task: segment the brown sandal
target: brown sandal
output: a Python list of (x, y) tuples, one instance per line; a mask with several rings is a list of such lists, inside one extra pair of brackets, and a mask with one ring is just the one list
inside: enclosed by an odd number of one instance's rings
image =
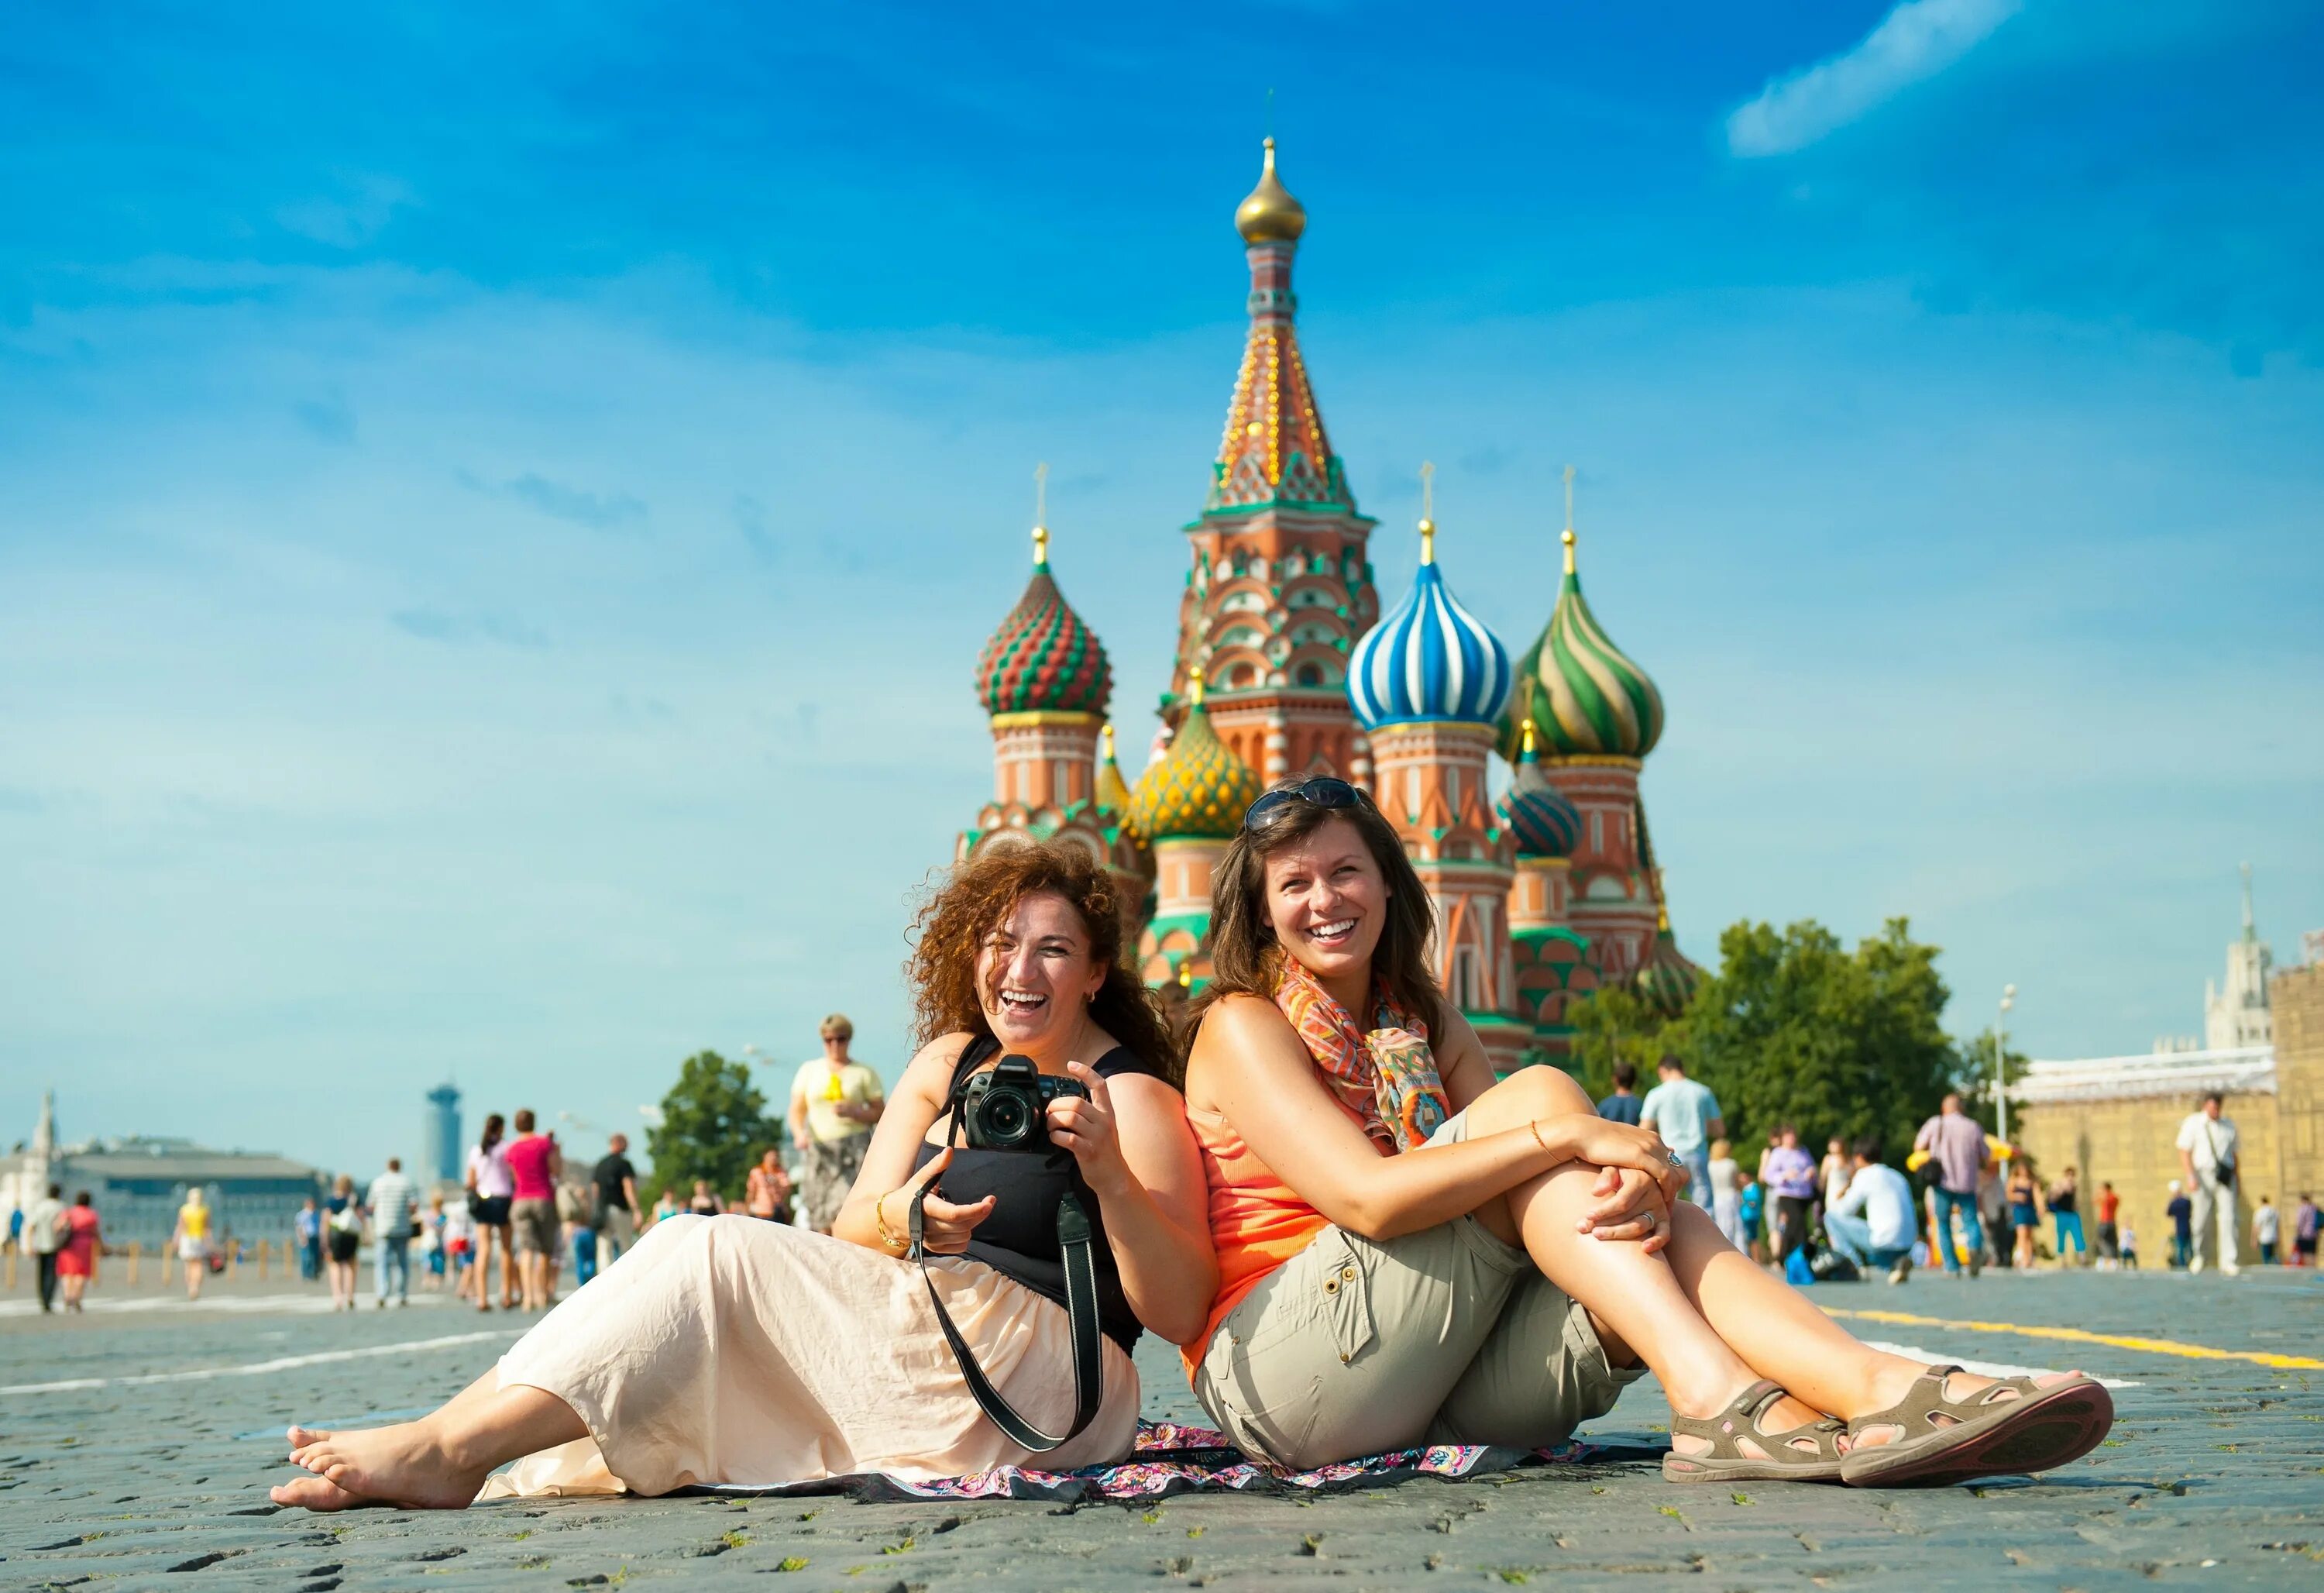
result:
[[(1786, 1396), (1786, 1391), (1772, 1381), (1759, 1380), (1746, 1389), (1719, 1415), (1702, 1420), (1673, 1414), (1671, 1434), (1700, 1438), (1712, 1446), (1703, 1453), (1684, 1456), (1674, 1449), (1664, 1456), (1661, 1468), (1667, 1482), (1717, 1483), (1756, 1481), (1837, 1482), (1842, 1478), (1842, 1454), (1838, 1443), (1846, 1430), (1843, 1423), (1829, 1417), (1784, 1432), (1767, 1432), (1758, 1421), (1770, 1405)], [(1750, 1455), (1739, 1446), (1747, 1439), (1766, 1452), (1764, 1456)], [(1812, 1450), (1795, 1447), (1803, 1440), (1813, 1442)]]
[(1853, 1435), (1873, 1427), (1895, 1426), (1904, 1436), (1886, 1443), (1851, 1447), (1841, 1469), (1844, 1480), (1855, 1486), (1938, 1486), (1988, 1476), (2032, 1473), (2065, 1465), (2094, 1449), (2109, 1431), (2114, 1415), (2111, 1396), (2102, 1385), (2080, 1374), (2046, 1387), (2025, 1376), (2006, 1377), (1959, 1401), (1947, 1395), (1947, 1379), (1963, 1368), (1948, 1365), (1929, 1367), (1896, 1405), (1851, 1420), (1847, 1430)]

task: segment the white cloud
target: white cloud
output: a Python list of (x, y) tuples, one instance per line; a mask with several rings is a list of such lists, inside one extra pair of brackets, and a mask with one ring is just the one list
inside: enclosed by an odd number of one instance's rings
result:
[(1759, 96), (1730, 113), (1726, 125), (1729, 152), (1746, 158), (1787, 153), (1804, 147), (1867, 114), (1901, 90), (1942, 71), (2020, 11), (2023, 0), (1903, 0), (1855, 47), (1803, 69), (1769, 81)]

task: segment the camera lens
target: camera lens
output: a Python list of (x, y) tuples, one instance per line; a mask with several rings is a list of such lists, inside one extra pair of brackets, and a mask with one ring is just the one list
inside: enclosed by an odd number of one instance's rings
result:
[(1020, 1092), (1011, 1089), (995, 1089), (986, 1095), (981, 1115), (983, 1137), (993, 1149), (1008, 1148), (1026, 1138), (1031, 1128), (1031, 1107), (1027, 1098)]

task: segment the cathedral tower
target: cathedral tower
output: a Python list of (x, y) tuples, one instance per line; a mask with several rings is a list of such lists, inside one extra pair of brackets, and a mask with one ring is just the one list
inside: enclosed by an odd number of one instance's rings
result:
[(1512, 844), (1490, 801), (1488, 783), (1496, 717), (1508, 695), (1512, 672), (1502, 644), (1452, 596), (1436, 562), (1427, 486), (1434, 467), (1425, 467), (1420, 562), (1412, 592), (1355, 644), (1347, 690), (1356, 716), (1370, 735), (1374, 801), (1397, 832), (1436, 909), (1435, 972), (1440, 986), (1474, 1026), (1499, 1071), (1520, 1066), (1533, 1043), (1532, 1023), (1515, 1020), (1516, 993), (1508, 911), (1514, 870)]
[(988, 715), (994, 745), (994, 794), (955, 848), (960, 858), (986, 845), (1015, 838), (1065, 839), (1082, 846), (1122, 875), (1131, 902), (1144, 896), (1143, 851), (1108, 797), (1121, 787), (1119, 769), (1097, 752), (1111, 684), (1110, 663), (1099, 640), (1064, 597), (1051, 572), (1044, 513), (1033, 531), (1034, 564), (1028, 584), (1016, 607), (989, 639), (979, 662), (975, 683)]
[(1658, 690), (1644, 671), (1615, 647), (1582, 597), (1577, 571), (1570, 466), (1566, 473), (1567, 523), (1563, 533), (1564, 570), (1560, 595), (1543, 634), (1518, 663), (1518, 687), (1501, 722), (1502, 750), (1514, 760), (1519, 754), (1523, 722), (1532, 720), (1546, 751), (1548, 780), (1579, 810), (1583, 826), (1571, 859), (1571, 923), (1590, 944), (1590, 959), (1602, 983), (1627, 981), (1644, 966), (1655, 948), (1660, 893), (1644, 857), (1638, 782), (1643, 762), (1663, 732), (1664, 709)]
[(1179, 644), (1166, 716), (1176, 723), (1192, 670), (1201, 669), (1208, 683), (1208, 714), (1218, 737), (1267, 783), (1289, 773), (1332, 773), (1360, 779), (1366, 772), (1362, 740), (1350, 715), (1345, 687), (1350, 650), (1378, 613), (1365, 549), (1373, 521), (1357, 512), (1341, 459), (1332, 451), (1296, 335), (1292, 266), (1306, 213), (1277, 179), (1273, 139), (1267, 139), (1260, 182), (1235, 212), (1250, 264), (1249, 330), (1206, 506), (1187, 530), (1193, 563), (1181, 603)]

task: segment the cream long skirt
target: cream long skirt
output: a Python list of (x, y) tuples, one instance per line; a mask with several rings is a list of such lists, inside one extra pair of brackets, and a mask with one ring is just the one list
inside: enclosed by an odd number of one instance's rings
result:
[[(554, 1309), (501, 1359), (499, 1385), (540, 1387), (572, 1406), (590, 1436), (526, 1458), (486, 1482), (477, 1498), (669, 1491), (695, 1483), (774, 1486), (873, 1471), (923, 1480), (1025, 1463), (1054, 1470), (1119, 1460), (1132, 1449), (1141, 1391), (1129, 1355), (1106, 1339), (1104, 1401), (1092, 1425), (1062, 1449), (1034, 1458), (1006, 1439), (973, 1402), (939, 1328), (918, 1267), (853, 1244), (757, 1218), (680, 1216), (659, 1222), (628, 1254)], [(930, 1266), (946, 1309), (996, 1387), (1034, 1425), (1054, 1432), (1070, 1423), (1073, 1402), (1069, 1325), (1064, 1308), (978, 1262), (943, 1257)]]

